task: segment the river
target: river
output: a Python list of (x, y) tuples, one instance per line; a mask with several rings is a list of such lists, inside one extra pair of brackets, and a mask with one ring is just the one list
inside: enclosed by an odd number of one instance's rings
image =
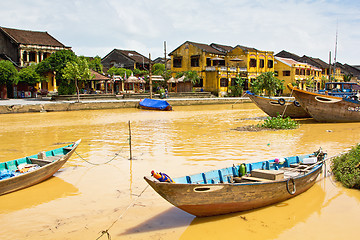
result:
[[(13, 114), (0, 114), (0, 154), (1, 162), (56, 148), (79, 139), (83, 139), (76, 152), (58, 173), (46, 181), (26, 189), (0, 196), (0, 239), (98, 239), (107, 239), (106, 229), (112, 239), (241, 239), (356, 239), (359, 235), (357, 227), (360, 220), (360, 191), (345, 189), (327, 174), (321, 174), (313, 187), (306, 192), (294, 198), (278, 204), (251, 211), (206, 218), (197, 218), (172, 206), (147, 185), (143, 178), (153, 170), (164, 172), (173, 177), (226, 167), (231, 165), (308, 153), (323, 148), (331, 157), (360, 142), (360, 123), (333, 124), (319, 123), (312, 120), (301, 120), (300, 129), (275, 131), (245, 132), (234, 130), (238, 127), (257, 123), (267, 116), (252, 103), (230, 105), (180, 106), (169, 112), (148, 111), (137, 109), (124, 109)], [(130, 160), (129, 133), (129, 121), (131, 130), (132, 161)]]

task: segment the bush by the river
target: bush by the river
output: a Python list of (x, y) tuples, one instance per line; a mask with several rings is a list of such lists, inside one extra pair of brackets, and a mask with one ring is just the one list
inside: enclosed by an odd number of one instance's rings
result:
[(360, 146), (358, 143), (358, 145), (352, 148), (349, 152), (338, 157), (332, 160), (332, 171), (337, 181), (340, 181), (345, 187), (349, 188), (353, 188), (360, 189)]
[(258, 124), (257, 123), (257, 127), (275, 129), (294, 129), (298, 128), (300, 124), (296, 121), (292, 119), (289, 117), (283, 118), (279, 115), (276, 117), (266, 117), (268, 118)]

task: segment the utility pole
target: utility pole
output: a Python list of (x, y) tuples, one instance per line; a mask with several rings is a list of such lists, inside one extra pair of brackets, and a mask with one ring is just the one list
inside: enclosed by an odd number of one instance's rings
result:
[(149, 78), (150, 92), (150, 99), (152, 99), (152, 76), (151, 71), (152, 67), (151, 62), (151, 55), (149, 52)]
[(167, 70), (167, 64), (166, 49), (166, 41), (164, 41), (164, 57), (165, 69), (165, 73)]

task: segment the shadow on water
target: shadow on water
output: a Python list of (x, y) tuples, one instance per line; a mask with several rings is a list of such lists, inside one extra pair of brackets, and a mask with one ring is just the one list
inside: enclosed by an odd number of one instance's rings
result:
[(58, 199), (59, 198), (64, 198), (68, 196), (72, 196), (78, 194), (78, 189), (71, 184), (57, 177), (52, 177), (42, 182), (24, 189), (19, 190), (15, 192), (9, 193), (1, 196), (0, 201), (0, 213), (2, 214), (8, 212), (20, 210), (29, 208)]
[(140, 224), (131, 228), (128, 229), (123, 233), (119, 235), (122, 235), (149, 232), (167, 229), (172, 229), (172, 228), (188, 226), (195, 217), (194, 216), (174, 207), (173, 207), (168, 210), (167, 210)]
[[(136, 226), (128, 229), (120, 235), (143, 233), (164, 230), (180, 227), (184, 227), (188, 226), (181, 237), (183, 239), (192, 239), (196, 236), (201, 238), (205, 232), (208, 237), (212, 235), (207, 233), (214, 231), (223, 232), (230, 237), (237, 233), (241, 227), (248, 228), (256, 228), (251, 225), (258, 225), (266, 229), (273, 224), (281, 226), (288, 222), (285, 229), (293, 227), (299, 222), (303, 222), (312, 214), (317, 211), (320, 211), (325, 199), (325, 192), (317, 183), (309, 190), (292, 199), (265, 207), (247, 211), (210, 217), (195, 217), (177, 208), (173, 207)], [(308, 191), (316, 192), (317, 197), (313, 198), (311, 193), (308, 193)], [(278, 234), (284, 231), (284, 226), (278, 229)], [(213, 240), (218, 238), (209, 238)], [(291, 218), (291, 222), (287, 220)], [(263, 231), (259, 229), (255, 231)]]

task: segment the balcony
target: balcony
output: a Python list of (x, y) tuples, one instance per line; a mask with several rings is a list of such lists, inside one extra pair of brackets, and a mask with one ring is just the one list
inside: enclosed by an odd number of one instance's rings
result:
[(218, 71), (221, 72), (227, 72), (225, 71), (234, 72), (247, 72), (247, 68), (245, 67), (228, 67), (228, 68), (225, 66), (207, 66), (206, 68), (205, 66), (205, 71), (210, 72)]

